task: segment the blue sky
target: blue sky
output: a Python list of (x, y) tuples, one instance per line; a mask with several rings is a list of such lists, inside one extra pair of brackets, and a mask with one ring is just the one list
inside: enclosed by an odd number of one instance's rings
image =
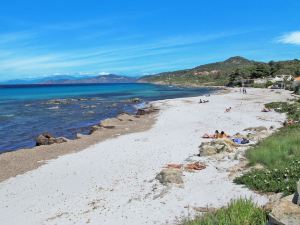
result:
[(131, 0), (127, 1), (107, 0), (63, 0), (40, 1), (28, 0), (5, 0), (1, 2), (0, 15), (0, 80), (40, 77), (48, 75), (73, 74), (77, 75), (114, 73), (135, 76), (192, 67), (203, 64), (223, 60), (231, 56), (240, 55), (251, 59), (264, 61), (300, 58), (300, 1), (296, 0), (253, 0), (249, 1), (193, 0), (161, 0), (141, 1)]

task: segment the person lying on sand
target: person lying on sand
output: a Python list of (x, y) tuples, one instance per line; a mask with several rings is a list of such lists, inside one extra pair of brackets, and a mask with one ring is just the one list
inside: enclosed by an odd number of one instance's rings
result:
[(230, 107), (228, 108), (227, 109), (226, 107), (225, 112), (230, 112), (232, 108)]
[(263, 112), (270, 112), (272, 110), (268, 108), (264, 108), (260, 111)]
[(202, 103), (208, 103), (210, 101), (208, 100), (204, 100), (200, 99), (199, 104)]
[(296, 124), (298, 121), (295, 121), (291, 119), (287, 119), (289, 120), (284, 121), (283, 125), (285, 126), (290, 125)]
[(209, 134), (205, 133), (202, 137), (203, 138), (214, 138), (214, 139), (218, 138), (219, 134), (219, 132), (217, 129), (214, 134)]
[(222, 130), (220, 134), (218, 134), (218, 138), (228, 138), (231, 136), (227, 134), (223, 131)]

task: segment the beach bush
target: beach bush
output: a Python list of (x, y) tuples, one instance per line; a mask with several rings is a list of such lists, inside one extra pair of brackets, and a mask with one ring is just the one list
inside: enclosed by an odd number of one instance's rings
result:
[[(283, 127), (278, 131), (269, 137), (263, 140), (254, 147), (246, 152), (246, 156), (251, 166), (258, 164), (264, 166), (264, 169), (251, 171), (235, 179), (234, 182), (238, 184), (243, 184), (252, 189), (264, 192), (273, 192), (277, 193), (282, 192), (286, 195), (294, 193), (296, 188), (296, 183), (300, 178), (300, 126), (298, 122), (296, 124)], [(289, 118), (298, 121), (300, 118), (300, 107), (299, 100), (292, 102), (275, 102), (267, 104), (266, 107), (274, 109), (279, 112), (286, 113)]]
[(229, 203), (227, 207), (221, 208), (213, 212), (209, 212), (203, 215), (204, 216), (199, 216), (192, 220), (187, 220), (182, 223), (182, 225), (242, 225), (240, 224), (247, 225), (265, 225), (267, 220), (266, 217), (266, 213), (260, 208), (250, 200), (244, 199), (238, 199), (240, 200), (235, 200)]
[(296, 184), (300, 177), (300, 159), (298, 160), (290, 160), (287, 162), (285, 162), (286, 167), (282, 167), (270, 169), (255, 170), (235, 179), (235, 183), (240, 184), (244, 184), (248, 187), (252, 189), (265, 192), (283, 193), (285, 195), (293, 194), (296, 190)]
[(294, 125), (292, 126), (287, 126), (282, 128), (277, 132), (261, 142), (252, 149), (250, 149), (245, 153), (250, 165), (258, 164), (263, 165), (266, 169), (251, 171), (235, 179), (234, 182), (238, 184), (243, 184), (252, 189), (264, 192), (276, 192), (274, 193), (283, 192), (285, 195), (295, 193), (296, 183), (300, 178), (300, 125)]
[(267, 168), (275, 168), (286, 167), (292, 159), (300, 159), (300, 125), (294, 125), (292, 126), (287, 126), (282, 128), (277, 132), (257, 144), (254, 148), (250, 149), (246, 153), (246, 157), (248, 158), (250, 165), (261, 164)]
[(269, 103), (265, 105), (268, 108), (273, 109), (278, 112), (283, 113), (287, 113), (289, 119), (292, 119), (298, 121), (300, 118), (300, 100), (296, 100), (296, 101), (290, 103), (288, 102), (275, 102)]

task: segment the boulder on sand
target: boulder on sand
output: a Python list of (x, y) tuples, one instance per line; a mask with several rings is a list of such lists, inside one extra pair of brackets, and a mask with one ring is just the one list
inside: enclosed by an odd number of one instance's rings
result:
[(106, 119), (102, 121), (101, 120), (100, 127), (107, 128), (109, 129), (114, 128), (119, 125), (120, 121), (119, 119), (115, 118), (109, 118), (111, 119)]
[(260, 126), (256, 127), (250, 127), (243, 130), (246, 131), (250, 131), (259, 132), (265, 131), (269, 130), (265, 127), (263, 126)]
[(131, 115), (127, 113), (122, 113), (118, 115), (117, 118), (118, 120), (123, 121), (133, 121), (137, 118), (136, 117)]
[(294, 195), (293, 199), (293, 203), (298, 205), (300, 208), (300, 179), (297, 183), (297, 187), (296, 192)]
[(180, 169), (170, 168), (164, 168), (156, 177), (156, 179), (160, 181), (160, 183), (164, 185), (175, 184), (183, 184), (183, 178), (182, 180), (183, 173)]
[(275, 204), (274, 205), (270, 214), (269, 215), (269, 221), (267, 225), (299, 225), (300, 223), (300, 206), (292, 202), (293, 196), (294, 195), (290, 195), (281, 199)]
[(36, 146), (47, 145), (51, 145), (51, 144), (67, 142), (67, 139), (63, 137), (60, 137), (56, 138), (52, 135), (48, 133), (42, 133), (44, 134), (40, 134), (36, 139)]
[(135, 114), (138, 115), (143, 115), (150, 114), (159, 110), (160, 109), (155, 108), (152, 106), (150, 106), (150, 107), (138, 109), (137, 113)]
[(199, 147), (199, 155), (202, 156), (208, 156), (216, 154), (223, 152), (233, 152), (236, 145), (232, 141), (224, 139), (219, 139), (209, 142), (203, 142)]

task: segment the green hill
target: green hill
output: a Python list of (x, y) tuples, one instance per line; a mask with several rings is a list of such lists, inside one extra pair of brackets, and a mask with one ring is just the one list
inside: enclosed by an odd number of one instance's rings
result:
[(271, 61), (267, 63), (254, 61), (238, 56), (230, 58), (224, 61), (203, 65), (190, 69), (161, 73), (153, 75), (141, 77), (138, 82), (145, 82), (161, 84), (167, 84), (189, 86), (220, 86), (227, 85), (234, 82), (241, 77), (245, 79), (249, 79), (267, 77), (284, 74), (296, 76), (300, 76), (300, 61), (296, 59), (287, 61), (279, 61), (277, 62)]

